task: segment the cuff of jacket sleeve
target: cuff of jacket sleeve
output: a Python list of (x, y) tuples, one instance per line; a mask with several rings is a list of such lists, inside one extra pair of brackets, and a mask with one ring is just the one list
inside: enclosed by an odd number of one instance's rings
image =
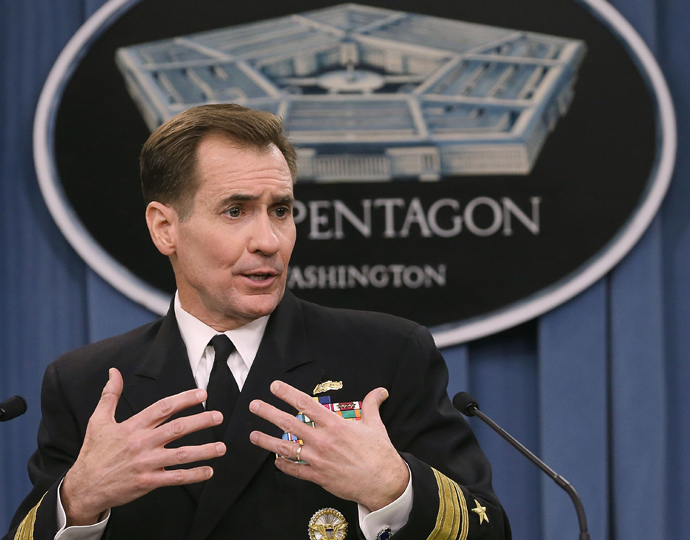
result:
[(468, 536), (469, 522), (467, 502), (464, 491), (456, 482), (409, 454), (403, 453), (402, 455), (410, 467), (414, 492), (414, 503), (408, 522), (395, 536), (395, 540), (466, 540)]
[(407, 523), (395, 536), (395, 540), (465, 540), (469, 538), (503, 540), (510, 538), (510, 530), (500, 505), (493, 499), (489, 500), (478, 494), (473, 494), (469, 490), (444, 474), (409, 454), (403, 453), (403, 457), (407, 462), (412, 474), (414, 494), (414, 504)]

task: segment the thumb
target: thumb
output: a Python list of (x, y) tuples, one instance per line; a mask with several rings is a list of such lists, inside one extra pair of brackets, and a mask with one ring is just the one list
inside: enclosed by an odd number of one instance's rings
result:
[(92, 418), (106, 421), (110, 421), (114, 420), (115, 412), (123, 387), (123, 380), (119, 371), (115, 368), (110, 368), (108, 381), (102, 391), (101, 397), (92, 417)]
[(385, 388), (379, 387), (369, 392), (364, 399), (362, 403), (362, 414), (364, 422), (372, 422), (382, 424), (379, 411), (381, 404), (388, 398), (389, 394)]

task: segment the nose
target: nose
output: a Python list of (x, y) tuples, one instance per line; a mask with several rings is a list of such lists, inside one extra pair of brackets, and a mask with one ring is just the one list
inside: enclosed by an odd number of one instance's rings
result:
[(278, 252), (280, 247), (280, 240), (274, 229), (274, 225), (271, 220), (269, 214), (261, 212), (254, 220), (251, 237), (248, 246), (249, 252), (256, 252), (268, 255), (272, 255)]

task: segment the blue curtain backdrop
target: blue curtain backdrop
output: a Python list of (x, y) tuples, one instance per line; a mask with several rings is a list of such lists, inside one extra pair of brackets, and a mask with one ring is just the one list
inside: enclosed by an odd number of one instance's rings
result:
[[(690, 40), (687, 36), (690, 8), (688, 0), (616, 0), (613, 4), (637, 29), (660, 63), (673, 94), (678, 119), (679, 152), (673, 181), (661, 211), (637, 246), (612, 272), (574, 299), (542, 317), (500, 334), (444, 350), (451, 374), (449, 393), (470, 389), (485, 410), (571, 481), (583, 498), (593, 539), (630, 540), (673, 540), (690, 537), (690, 421), (690, 330), (690, 117)], [(0, 0), (0, 399), (19, 393), (28, 400), (29, 412), (20, 419), (0, 426), (0, 531), (6, 531), (12, 512), (29, 488), (25, 464), (33, 448), (40, 415), (39, 390), (42, 373), (52, 359), (73, 347), (121, 332), (152, 319), (153, 315), (112, 289), (82, 262), (56, 228), (39, 193), (32, 158), (32, 121), (39, 92), (56, 57), (74, 32), (104, 2), (95, 0)], [(494, 484), (508, 511), (517, 540), (577, 538), (577, 519), (568, 497), (483, 425), (472, 424), (494, 465)]]

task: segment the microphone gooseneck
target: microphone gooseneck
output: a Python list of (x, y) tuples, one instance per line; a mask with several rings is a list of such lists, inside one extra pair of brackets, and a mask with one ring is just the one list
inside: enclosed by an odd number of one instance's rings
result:
[(453, 399), (453, 406), (462, 413), (470, 417), (476, 416), (488, 425), (515, 448), (523, 455), (550, 477), (563, 489), (568, 493), (574, 505), (577, 514), (580, 531), (579, 540), (590, 540), (587, 524), (585, 511), (580, 498), (573, 486), (564, 478), (558, 474), (539, 458), (486, 415), (480, 410), (477, 402), (468, 392), (460, 392)]

